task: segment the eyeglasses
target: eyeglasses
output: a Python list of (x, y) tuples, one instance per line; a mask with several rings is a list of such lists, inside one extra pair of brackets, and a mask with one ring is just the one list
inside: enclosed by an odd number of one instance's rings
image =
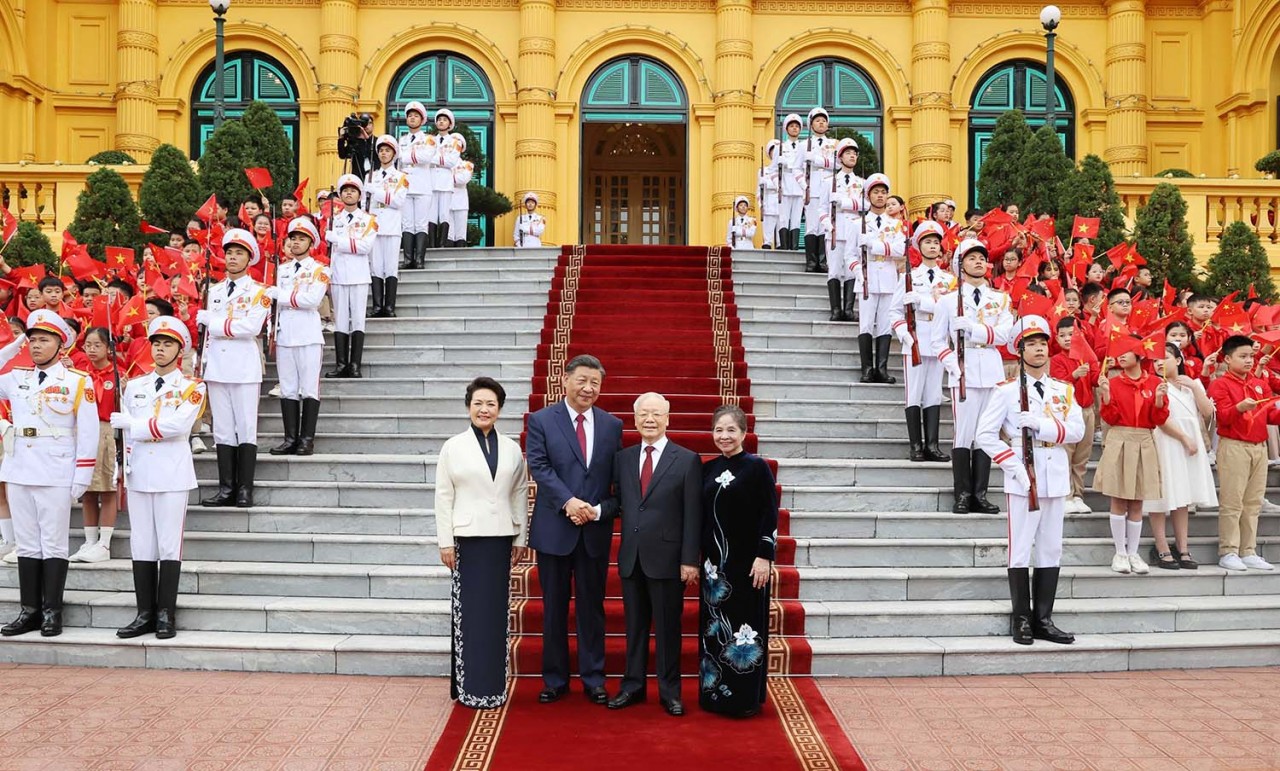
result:
[(1111, 304), (1116, 305), (1132, 305), (1132, 299), (1116, 299), (1111, 301)]

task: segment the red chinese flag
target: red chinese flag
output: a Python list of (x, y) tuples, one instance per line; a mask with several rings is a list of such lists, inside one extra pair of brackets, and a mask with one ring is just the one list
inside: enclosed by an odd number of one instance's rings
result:
[(150, 344), (145, 344), (138, 347), (135, 357), (126, 365), (126, 371), (130, 378), (137, 377), (148, 373), (154, 370), (155, 366), (152, 354), (152, 348)]
[(199, 219), (208, 224), (213, 222), (217, 212), (217, 201), (215, 195), (211, 195), (200, 207), (195, 214)]
[(156, 272), (150, 283), (150, 287), (153, 295), (162, 299), (169, 300), (172, 298), (172, 291), (169, 280), (163, 274)]
[(109, 296), (104, 293), (93, 298), (91, 312), (91, 318), (90, 325), (94, 327), (98, 327), (111, 328), (108, 307), (110, 300)]
[(154, 234), (168, 234), (171, 232), (169, 231), (150, 224), (145, 220), (141, 220), (140, 229), (143, 234), (153, 235)]
[(237, 218), (239, 221), (241, 227), (247, 230), (252, 228), (252, 223), (249, 219), (244, 205), (242, 202), (237, 212)]
[(105, 250), (107, 261), (107, 267), (122, 273), (127, 272), (131, 273), (137, 270), (136, 255), (134, 249), (126, 247), (121, 247), (107, 246)]
[(62, 239), (61, 256), (64, 260), (72, 254), (80, 247), (76, 240), (68, 231), (64, 231), (62, 235)]
[(1263, 332), (1257, 332), (1252, 335), (1252, 338), (1265, 345), (1269, 345), (1274, 348), (1280, 345), (1280, 330), (1271, 330)]
[(1023, 317), (1032, 315), (1039, 316), (1047, 320), (1054, 316), (1054, 302), (1049, 298), (1039, 294), (1029, 292), (1022, 299), (1017, 308), (1019, 316)]
[(1166, 315), (1173, 311), (1176, 305), (1178, 292), (1176, 288), (1171, 285), (1169, 281), (1165, 278), (1164, 283), (1164, 289), (1162, 297), (1162, 305), (1163, 311)]
[(1072, 233), (1072, 238), (1086, 238), (1095, 239), (1098, 235), (1100, 224), (1100, 218), (1093, 218), (1083, 217), (1076, 215), (1073, 220)]
[(5, 346), (12, 342), (16, 339), (9, 324), (8, 323), (0, 324), (0, 346)]
[(1177, 308), (1174, 312), (1162, 317), (1152, 318), (1140, 332), (1145, 335), (1157, 329), (1166, 329), (1171, 324), (1177, 321), (1185, 321), (1187, 313), (1186, 308)]
[(196, 300), (199, 296), (199, 292), (194, 282), (189, 275), (185, 275), (179, 278), (177, 289), (178, 293), (187, 297), (192, 300)]
[(1078, 330), (1073, 336), (1069, 351), (1069, 358), (1079, 364), (1098, 364), (1097, 356), (1093, 348), (1089, 343), (1087, 336), (1083, 334)]
[(18, 227), (18, 220), (6, 209), (0, 207), (0, 241), (6, 244), (13, 238), (17, 231)]
[(256, 190), (260, 191), (272, 187), (273, 182), (269, 169), (258, 167), (244, 169), (246, 176), (251, 186)]
[(997, 206), (982, 216), (984, 230), (989, 227), (1000, 225), (1007, 225), (1016, 221), (1009, 214)]
[(1219, 302), (1214, 311), (1211, 317), (1211, 322), (1222, 325), (1222, 320), (1228, 317), (1234, 316), (1242, 312), (1243, 308), (1241, 303), (1234, 301), (1239, 292), (1233, 291)]
[(1153, 359), (1163, 359), (1165, 355), (1165, 346), (1166, 342), (1164, 329), (1160, 329), (1143, 338), (1142, 342), (1143, 354), (1146, 358)]
[(1133, 353), (1141, 358), (1145, 355), (1144, 350), (1143, 341), (1128, 334), (1111, 337), (1107, 350), (1107, 358), (1114, 362), (1116, 362), (1120, 356), (1126, 353)]
[(1027, 256), (1019, 267), (1015, 275), (1020, 278), (1026, 278), (1035, 281), (1037, 277), (1039, 268), (1044, 259), (1038, 254), (1033, 254)]
[(1052, 217), (1047, 219), (1038, 219), (1030, 225), (1028, 229), (1031, 234), (1043, 242), (1051, 242), (1055, 236), (1055, 223)]

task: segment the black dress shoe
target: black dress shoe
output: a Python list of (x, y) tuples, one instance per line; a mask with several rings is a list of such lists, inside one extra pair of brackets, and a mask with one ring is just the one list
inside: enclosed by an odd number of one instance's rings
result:
[(668, 714), (674, 717), (682, 717), (684, 714), (684, 708), (680, 699), (671, 699), (671, 700), (663, 702), (662, 706)]
[(642, 691), (626, 691), (624, 690), (607, 702), (608, 709), (622, 709), (634, 705), (646, 702), (646, 694)]
[(1060, 644), (1073, 644), (1075, 640), (1074, 635), (1060, 630), (1051, 620), (1040, 624), (1035, 624), (1033, 634), (1034, 638)]
[(607, 691), (602, 685), (595, 687), (586, 687), (585, 692), (586, 699), (594, 704), (604, 705), (608, 703), (609, 699)]
[(563, 696), (567, 694), (568, 689), (567, 685), (557, 688), (553, 688), (549, 687), (545, 688), (540, 692), (538, 697), (539, 703), (546, 704), (555, 702)]
[(971, 495), (969, 505), (970, 511), (985, 514), (996, 514), (1000, 513), (1000, 508), (983, 497)]

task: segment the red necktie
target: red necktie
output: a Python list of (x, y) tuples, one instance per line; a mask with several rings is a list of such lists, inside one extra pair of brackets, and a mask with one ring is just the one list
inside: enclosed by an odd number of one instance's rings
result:
[(653, 472), (653, 457), (654, 447), (651, 445), (644, 447), (645, 457), (640, 473), (640, 483), (642, 496), (647, 495), (647, 490), (652, 478)]
[(585, 416), (580, 413), (577, 417), (577, 424), (576, 431), (577, 437), (581, 450), (584, 462), (589, 462), (588, 455), (588, 448), (587, 439), (584, 426), (585, 420)]

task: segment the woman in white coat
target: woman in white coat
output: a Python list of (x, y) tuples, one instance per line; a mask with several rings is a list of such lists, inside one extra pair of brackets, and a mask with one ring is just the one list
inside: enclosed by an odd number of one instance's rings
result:
[(514, 226), (513, 237), (516, 248), (536, 248), (542, 246), (541, 238), (545, 231), (546, 221), (544, 217), (536, 211), (539, 201), (538, 196), (533, 191), (525, 193), (521, 200), (522, 213), (518, 216)]
[(505, 703), (508, 672), (508, 610), (511, 567), (527, 556), (528, 476), (519, 443), (499, 433), (495, 425), (506, 399), (505, 389), (494, 379), (480, 376), (467, 385), (466, 400), (471, 422), (468, 429), (444, 442), (437, 463), (434, 509), (441, 560), (452, 572), (452, 609), (451, 696), (465, 706), (481, 709), (497, 707)]

